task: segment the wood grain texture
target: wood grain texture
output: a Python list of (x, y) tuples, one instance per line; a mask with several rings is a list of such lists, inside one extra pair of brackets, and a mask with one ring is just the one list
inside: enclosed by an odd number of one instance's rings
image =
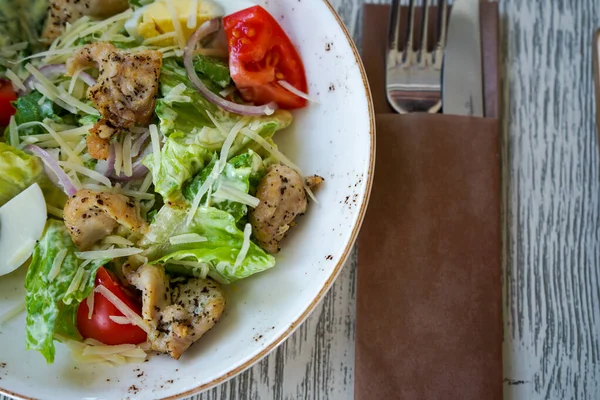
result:
[(600, 249), (598, 233), (599, 216), (598, 150), (596, 132), (591, 49), (593, 32), (600, 23), (600, 3), (595, 0), (536, 0), (505, 0), (500, 2), (503, 19), (502, 37), (504, 45), (502, 58), (504, 73), (504, 135), (505, 221), (507, 228), (505, 236), (504, 301), (504, 370), (506, 399), (600, 399), (600, 293), (598, 284)]
[[(600, 234), (600, 184), (593, 90), (591, 42), (594, 29), (600, 25), (600, 0), (500, 0), (502, 23), (503, 117), (504, 239), (504, 386), (506, 399), (600, 399)], [(224, 384), (193, 398), (197, 400), (298, 399), (349, 399), (353, 397), (355, 289), (356, 258), (352, 256), (328, 295), (293, 336), (260, 363)], [(330, 0), (359, 43), (360, 37), (360, 17), (362, 0)]]

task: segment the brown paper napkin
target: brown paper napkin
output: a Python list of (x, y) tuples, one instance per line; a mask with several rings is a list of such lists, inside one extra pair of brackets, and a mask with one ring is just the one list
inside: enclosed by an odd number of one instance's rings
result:
[[(375, 178), (370, 204), (359, 239), (355, 389), (355, 399), (433, 399), (490, 400), (502, 398), (502, 330), (500, 242), (499, 125), (497, 118), (476, 118), (424, 114), (398, 115), (389, 113), (384, 93), (383, 59), (389, 7), (369, 5), (364, 8), (363, 56), (377, 109), (377, 156)], [(487, 58), (497, 54), (498, 5), (484, 4), (482, 10), (483, 41)], [(498, 116), (497, 55), (493, 66), (489, 59), (484, 64), (487, 115)]]

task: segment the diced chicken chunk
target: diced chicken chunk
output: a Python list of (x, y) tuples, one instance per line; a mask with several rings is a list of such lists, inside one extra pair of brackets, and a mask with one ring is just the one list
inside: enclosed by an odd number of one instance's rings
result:
[[(266, 174), (258, 185), (256, 196), (260, 201), (259, 205), (249, 213), (249, 220), (252, 225), (254, 236), (265, 250), (271, 253), (277, 253), (279, 249), (279, 243), (285, 236), (296, 216), (304, 214), (307, 206), (307, 201), (303, 179), (296, 171), (284, 165), (278, 164), (270, 166)], [(322, 182), (322, 178), (309, 177), (310, 181), (316, 185)]]
[(100, 113), (102, 117), (90, 132), (92, 139), (88, 139), (88, 149), (91, 156), (100, 159), (106, 159), (109, 139), (119, 130), (128, 129), (138, 124), (147, 124), (153, 115), (159, 83), (159, 79), (162, 62), (162, 54), (158, 51), (146, 51), (131, 53), (119, 50), (111, 44), (102, 42), (88, 45), (78, 51), (67, 62), (68, 73), (72, 75), (78, 70), (91, 66), (97, 67), (100, 72), (96, 84), (90, 87), (88, 96)]
[(126, 10), (129, 7), (128, 0), (49, 0), (48, 16), (42, 34), (44, 40), (51, 41), (61, 35), (67, 23), (72, 23), (83, 16), (87, 16), (101, 18), (106, 18)]
[(90, 248), (98, 241), (112, 233), (121, 224), (132, 231), (142, 231), (146, 226), (145, 220), (141, 217), (139, 203), (123, 195), (111, 193), (97, 192), (89, 190), (80, 190), (69, 199), (64, 208), (64, 221), (75, 244), (82, 250), (86, 250)]
[(218, 322), (224, 310), (225, 304), (224, 296), (218, 283), (210, 279), (191, 278), (184, 282), (175, 283), (170, 286), (163, 267), (154, 265), (145, 264), (127, 276), (130, 282), (143, 292), (142, 316), (152, 329), (148, 336), (148, 340), (153, 350), (169, 354), (173, 359), (178, 359), (193, 343), (199, 339)]

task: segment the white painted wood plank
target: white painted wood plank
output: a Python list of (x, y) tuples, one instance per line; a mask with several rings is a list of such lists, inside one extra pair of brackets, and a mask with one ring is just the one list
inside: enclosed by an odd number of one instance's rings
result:
[(593, 92), (591, 48), (593, 30), (600, 25), (600, 2), (593, 0), (566, 0), (538, 1), (506, 0), (500, 2), (503, 19), (503, 66), (505, 70), (504, 103), (505, 114), (503, 151), (507, 232), (505, 236), (504, 306), (505, 321), (504, 350), (505, 399), (600, 399), (600, 352), (600, 318), (598, 273), (600, 245), (598, 240), (599, 206), (598, 159)]

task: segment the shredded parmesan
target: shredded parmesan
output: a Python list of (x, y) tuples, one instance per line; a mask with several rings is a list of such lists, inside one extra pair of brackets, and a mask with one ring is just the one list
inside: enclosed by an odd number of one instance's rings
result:
[(110, 179), (103, 175), (95, 171), (85, 167), (73, 163), (68, 161), (59, 161), (58, 164), (63, 167), (67, 168), (71, 170), (79, 173), (88, 177), (109, 187), (112, 185)]
[(224, 98), (228, 96), (234, 92), (235, 92), (236, 88), (233, 86), (231, 86), (219, 92), (219, 95)]
[[(139, 192), (146, 193), (149, 189), (152, 184), (152, 178), (153, 178), (151, 174), (147, 174), (147, 175), (144, 179), (139, 189)], [(152, 196), (153, 199), (154, 197), (154, 195), (150, 195)]]
[(72, 162), (79, 163), (82, 163), (78, 156), (62, 137), (53, 129), (51, 127), (44, 123), (36, 121), (31, 121), (18, 126), (18, 129), (25, 129), (34, 126), (40, 126), (44, 128), (52, 137), (59, 145), (64, 153), (68, 154)]
[(112, 321), (118, 324), (123, 325), (128, 325), (132, 324), (130, 320), (126, 317), (124, 316), (120, 316), (110, 315), (109, 318)]
[(186, 42), (176, 9), (174, 5), (172, 0), (165, 0), (173, 25), (176, 36), (177, 41), (179, 48), (183, 50), (186, 44)]
[(192, 29), (196, 28), (197, 24), (198, 2), (198, 0), (191, 0), (189, 9), (188, 14), (187, 27), (188, 29)]
[(48, 214), (52, 215), (61, 219), (64, 217), (64, 214), (62, 209), (56, 207), (49, 204), (46, 204)]
[(131, 152), (132, 144), (131, 135), (127, 134), (123, 141), (122, 153), (123, 161), (123, 169), (124, 173), (127, 177), (131, 177), (133, 173), (132, 161)]
[(155, 178), (155, 182), (157, 180), (158, 174), (160, 170), (161, 162), (161, 155), (159, 134), (158, 129), (156, 125), (153, 124), (149, 126), (150, 134), (153, 151), (153, 157), (154, 169), (153, 174)]
[(14, 115), (13, 114), (10, 118), (9, 123), (9, 135), (12, 147), (18, 147), (19, 145), (19, 138), (18, 129)]
[(78, 258), (86, 260), (96, 260), (111, 259), (130, 256), (132, 255), (141, 253), (144, 250), (137, 248), (132, 248), (117, 249), (101, 250), (93, 251), (77, 252), (75, 253)]
[(279, 80), (278, 82), (280, 86), (287, 90), (293, 94), (306, 100), (311, 102), (318, 103), (318, 101), (312, 98), (307, 94), (299, 90), (292, 85), (288, 82), (284, 80)]
[(142, 43), (142, 45), (147, 45), (162, 41), (168, 39), (175, 38), (176, 35), (175, 32), (170, 32), (163, 34), (153, 37), (145, 39)]
[(121, 236), (117, 235), (110, 235), (101, 240), (106, 244), (112, 244), (122, 246), (133, 246), (134, 243)]
[(14, 88), (18, 89), (22, 91), (26, 91), (27, 90), (23, 82), (11, 69), (7, 69), (5, 73), (7, 78), (11, 81), (14, 87)]
[(302, 175), (300, 168), (297, 166), (275, 147), (269, 143), (257, 133), (251, 129), (242, 129), (241, 133), (250, 138), (256, 142), (271, 154), (279, 161), (285, 164), (296, 171), (301, 175)]
[(121, 174), (121, 168), (123, 163), (123, 159), (122, 146), (120, 142), (116, 141), (117, 142), (113, 143), (113, 147), (115, 154), (114, 167), (114, 171), (117, 176)]
[(85, 271), (83, 267), (83, 263), (82, 265), (80, 265), (71, 282), (66, 292), (65, 291), (65, 296), (66, 296), (78, 290), (82, 280)]
[(150, 328), (146, 322), (134, 311), (128, 306), (120, 299), (103, 285), (98, 285), (94, 290), (102, 295), (111, 303), (126, 317), (135, 325), (136, 325), (146, 332), (150, 333)]
[(250, 238), (252, 231), (251, 225), (248, 222), (245, 226), (244, 231), (244, 238), (242, 246), (236, 258), (235, 265), (234, 263), (234, 268), (236, 268), (240, 266), (246, 257), (247, 254), (250, 246)]
[(60, 335), (54, 334), (55, 338), (63, 342), (72, 352), (73, 357), (76, 361), (84, 363), (90, 363), (105, 364), (108, 366), (121, 365), (127, 363), (137, 363), (142, 362), (146, 359), (147, 355), (141, 346), (137, 346), (132, 344), (116, 345), (106, 345), (98, 341), (91, 339), (87, 339), (83, 342), (76, 342)]
[(86, 299), (86, 303), (88, 307), (88, 319), (92, 319), (94, 309), (95, 301), (95, 293), (93, 290), (88, 297)]
[(169, 238), (169, 242), (173, 245), (192, 243), (196, 243), (203, 242), (207, 241), (207, 238), (195, 233), (189, 233), (187, 234), (183, 234), (175, 236)]
[(58, 275), (62, 266), (62, 264), (67, 254), (67, 249), (61, 249), (56, 255), (53, 261), (52, 267), (51, 268), (48, 274), (48, 281), (52, 282)]
[(82, 69), (77, 69), (73, 75), (70, 82), (69, 86), (68, 91), (69, 94), (73, 94), (74, 89), (80, 74), (84, 70)]
[(259, 199), (235, 188), (227, 185), (220, 185), (220, 186), (214, 196), (219, 196), (227, 199), (233, 201), (247, 205), (256, 208), (260, 202)]

